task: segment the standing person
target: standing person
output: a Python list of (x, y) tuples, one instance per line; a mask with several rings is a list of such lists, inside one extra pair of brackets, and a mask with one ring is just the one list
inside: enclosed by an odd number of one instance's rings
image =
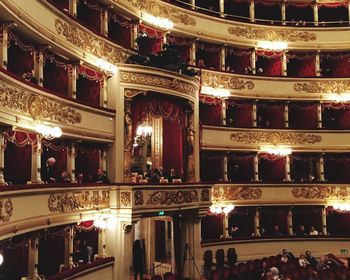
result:
[(43, 170), (42, 174), (42, 178), (43, 182), (48, 183), (55, 183), (56, 181), (54, 173), (54, 166), (56, 162), (55, 158), (53, 157), (49, 157), (46, 162), (45, 167), (41, 170)]
[(138, 280), (137, 279), (138, 274), (140, 274), (140, 280), (143, 280), (144, 264), (143, 265), (144, 256), (144, 252), (141, 243), (142, 242), (138, 239), (139, 240), (135, 240), (133, 244), (133, 262), (134, 276), (134, 280)]

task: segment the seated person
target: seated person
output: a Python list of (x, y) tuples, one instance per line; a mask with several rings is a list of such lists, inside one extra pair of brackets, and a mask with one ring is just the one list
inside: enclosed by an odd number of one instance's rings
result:
[(281, 233), (280, 229), (278, 225), (275, 225), (273, 230), (272, 235), (275, 236), (279, 237), (282, 236), (282, 231)]
[(287, 263), (289, 260), (287, 252), (285, 252), (282, 256), (280, 261), (282, 262), (280, 263)]
[(302, 267), (306, 267), (311, 264), (307, 261), (307, 260), (304, 254), (301, 254), (299, 260), (299, 266)]
[(310, 264), (311, 265), (314, 267), (318, 266), (317, 265), (317, 261), (315, 257), (313, 257), (310, 251), (306, 251), (305, 254), (306, 255), (306, 259)]
[(239, 227), (235, 226), (232, 226), (230, 232), (231, 237), (237, 237), (241, 234), (240, 233)]
[(317, 270), (320, 271), (325, 270), (330, 268), (330, 267), (327, 263), (327, 261), (325, 257), (326, 256), (322, 256), (319, 261), (316, 267)]
[(315, 228), (314, 226), (311, 226), (309, 234), (310, 236), (314, 236), (319, 235), (319, 233)]
[(152, 173), (152, 175), (149, 181), (150, 182), (159, 182), (160, 178), (158, 169), (156, 168), (155, 168)]
[(96, 183), (108, 183), (108, 179), (107, 176), (106, 176), (101, 168), (98, 168), (97, 170)]
[(296, 232), (296, 236), (303, 237), (307, 236), (307, 233), (305, 229), (304, 225), (300, 225), (298, 228), (298, 230)]
[(81, 184), (84, 182), (84, 178), (83, 173), (79, 173), (76, 178), (76, 183)]
[(22, 77), (25, 81), (30, 82), (34, 84), (37, 84), (37, 79), (35, 77), (33, 71), (34, 73), (33, 69), (32, 71), (28, 71), (23, 74)]
[(173, 179), (180, 179), (180, 178), (176, 173), (174, 168), (171, 168), (170, 173), (168, 178), (169, 182), (173, 182)]
[(58, 183), (71, 183), (71, 180), (69, 176), (68, 175), (67, 171), (62, 171), (59, 178), (57, 180)]

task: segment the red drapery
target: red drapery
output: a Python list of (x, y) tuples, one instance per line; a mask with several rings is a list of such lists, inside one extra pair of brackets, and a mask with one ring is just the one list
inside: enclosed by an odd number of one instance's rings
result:
[(324, 127), (328, 129), (349, 129), (350, 127), (350, 107), (348, 103), (332, 103), (328, 104), (324, 103), (323, 105), (322, 103), (322, 109), (323, 113), (322, 116), (323, 117), (322, 121)]
[(259, 19), (270, 20), (281, 20), (281, 4), (280, 2), (272, 1), (255, 1), (255, 18), (259, 20)]
[(243, 0), (244, 1), (238, 0), (228, 0), (224, 1), (225, 12), (229, 18), (229, 15), (237, 16), (240, 17), (244, 17), (239, 19), (241, 20), (249, 20), (249, 1)]
[(100, 95), (101, 85), (104, 77), (102, 73), (98, 72), (82, 66), (78, 66), (78, 76), (76, 88), (76, 93), (77, 99), (85, 102), (90, 105), (95, 106), (100, 106)]
[[(95, 228), (92, 230), (81, 230), (76, 232), (75, 240), (81, 240), (81, 242), (86, 241), (87, 243), (87, 245), (91, 246), (93, 249), (93, 255), (98, 254), (98, 240), (99, 230)], [(93, 261), (93, 260), (94, 259), (90, 260)]]
[(75, 171), (76, 176), (80, 173), (82, 173), (84, 177), (84, 181), (87, 182), (91, 182), (95, 178), (97, 170), (99, 167), (99, 154), (100, 148), (92, 145), (83, 144), (76, 148)]
[(210, 68), (218, 70), (220, 69), (220, 47), (216, 45), (208, 43), (198, 42), (196, 44), (196, 61), (197, 67), (206, 68)]
[(79, 1), (77, 7), (77, 19), (80, 21), (87, 27), (93, 31), (97, 33), (101, 33), (101, 13), (102, 9), (95, 1), (91, 0), (86, 0), (84, 1)]
[(288, 215), (287, 209), (283, 209), (282, 207), (265, 207), (260, 209), (260, 228), (264, 228), (267, 234), (269, 235), (273, 235), (274, 233), (274, 227), (275, 225), (279, 226), (280, 230), (283, 235), (287, 235), (287, 213)]
[(227, 48), (226, 51), (226, 59), (225, 63), (227, 70), (235, 73), (244, 74), (248, 74), (250, 73), (249, 69), (251, 68), (251, 60), (252, 50), (248, 49)]
[(222, 181), (223, 177), (223, 154), (219, 152), (215, 152), (203, 151), (201, 152), (200, 171), (200, 175), (201, 181)]
[(252, 181), (254, 178), (254, 155), (241, 153), (230, 153), (228, 156), (228, 177), (230, 181)]
[(251, 207), (236, 207), (229, 215), (229, 230), (233, 227), (239, 227), (238, 236), (247, 237), (251, 237), (254, 232), (254, 222), (255, 208)]
[(332, 209), (329, 209), (327, 215), (327, 232), (332, 236), (342, 236), (349, 235), (350, 233), (350, 215), (347, 213), (341, 213), (336, 211), (332, 211)]
[(165, 223), (168, 221), (160, 220), (155, 220), (154, 223), (154, 230), (155, 240), (157, 240), (156, 244), (155, 245), (155, 260), (158, 261), (163, 261), (165, 260), (167, 256), (166, 247), (166, 238), (167, 234), (166, 232)]
[(285, 166), (286, 158), (283, 156), (278, 156), (267, 154), (259, 154), (259, 176), (262, 181), (271, 181), (282, 182), (285, 178)]
[(329, 3), (318, 3), (318, 18), (320, 23), (325, 22), (340, 21), (344, 21), (344, 24), (347, 24), (348, 18), (348, 2), (331, 2)]
[(314, 20), (313, 9), (313, 4), (311, 3), (304, 3), (290, 2), (286, 2), (286, 20), (289, 21), (293, 22), (304, 21), (310, 22)]
[(313, 206), (295, 206), (292, 211), (293, 215), (293, 225), (294, 233), (298, 231), (299, 226), (303, 225), (304, 226), (306, 231), (309, 232), (311, 227), (313, 226), (318, 232), (322, 232), (322, 209), (321, 207)]
[(348, 52), (343, 52), (341, 53), (322, 53), (321, 56), (321, 62), (322, 76), (329, 77), (350, 77), (350, 53)]
[(317, 104), (300, 103), (298, 104), (290, 104), (289, 107), (289, 126), (290, 128), (299, 129), (317, 129), (318, 127), (317, 105)]
[[(140, 53), (145, 54), (151, 54), (149, 53), (157, 54), (160, 50), (161, 52), (163, 38), (164, 34), (162, 32), (150, 27), (148, 27), (142, 24), (141, 23), (138, 27), (139, 29), (139, 33), (137, 41), (139, 50)], [(142, 36), (140, 35), (143, 34)]]
[(202, 218), (201, 221), (201, 234), (202, 240), (204, 240), (219, 239), (222, 234), (223, 236), (223, 216), (219, 214), (220, 215), (208, 215)]
[(212, 125), (217, 126), (222, 125), (222, 100), (219, 101), (212, 104), (211, 104), (200, 102), (199, 107), (199, 111), (200, 120), (201, 124), (206, 125)]
[(108, 38), (120, 45), (126, 48), (130, 48), (131, 46), (131, 34), (132, 24), (128, 20), (121, 16), (113, 13), (109, 13), (108, 32)]
[(215, 0), (196, 0), (196, 6), (208, 10), (207, 12), (212, 11), (220, 12), (219, 11), (219, 2)]
[(281, 76), (282, 74), (282, 52), (272, 51), (263, 50), (259, 50), (256, 52), (257, 56), (256, 65), (257, 73), (258, 75), (271, 76)]
[(280, 104), (261, 104), (261, 103), (257, 105), (257, 116), (258, 126), (264, 128), (283, 128), (284, 126), (284, 105)]
[(287, 54), (288, 61), (287, 68), (288, 76), (297, 77), (312, 77), (316, 76), (316, 72), (315, 63), (316, 55), (313, 53), (301, 53), (291, 52)]
[(226, 116), (226, 122), (228, 126), (247, 128), (252, 127), (252, 115), (253, 105), (250, 103), (242, 101), (243, 102), (237, 101), (233, 101), (227, 100), (226, 105), (227, 103)]
[(54, 174), (55, 178), (59, 178), (62, 171), (66, 171), (67, 169), (67, 147), (62, 141), (58, 140), (54, 140), (52, 141), (43, 141), (42, 146), (41, 166), (44, 167), (46, 164), (47, 159), (50, 157), (54, 157), (56, 161), (55, 165), (54, 166)]
[(60, 9), (66, 11), (64, 12), (68, 12), (69, 8), (69, 0), (49, 0), (49, 1)]
[(319, 156), (318, 154), (306, 153), (293, 153), (290, 157), (290, 161), (291, 169), (290, 167), (291, 177), (295, 182), (313, 182), (318, 180), (318, 178), (317, 165), (319, 160)]
[(350, 154), (326, 154), (324, 157), (324, 163), (325, 177), (328, 181), (333, 182), (349, 182), (350, 180)]
[(18, 243), (11, 243), (11, 246), (8, 248), (4, 248), (2, 253), (4, 258), (4, 261), (2, 265), (3, 270), (1, 270), (2, 274), (5, 278), (3, 279), (22, 279), (22, 277), (26, 277), (28, 274), (28, 249), (30, 245), (26, 239), (24, 239)]
[[(183, 38), (170, 35), (169, 33), (167, 36), (167, 42), (171, 45), (177, 46), (176, 47), (183, 61), (187, 62), (185, 63), (190, 63), (190, 53), (191, 47), (193, 40)], [(194, 63), (193, 61), (192, 64)]]

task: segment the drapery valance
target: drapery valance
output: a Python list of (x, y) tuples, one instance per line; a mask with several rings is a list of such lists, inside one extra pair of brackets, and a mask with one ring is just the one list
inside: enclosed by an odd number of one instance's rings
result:
[(155, 29), (142, 24), (139, 24), (138, 26), (139, 32), (141, 32), (147, 34), (147, 37), (155, 39), (163, 39), (164, 35), (164, 33), (162, 31), (158, 30)]
[(11, 30), (10, 29), (8, 33), (9, 39), (9, 44), (8, 48), (11, 44), (14, 44), (21, 48), (23, 50), (32, 54), (33, 54), (36, 52), (37, 48), (30, 42), (22, 38), (16, 34)]
[(77, 67), (77, 74), (78, 74), (92, 81), (101, 81), (104, 79), (105, 75), (102, 73), (91, 69), (80, 65), (81, 66)]
[(218, 97), (202, 94), (200, 94), (199, 97), (200, 102), (210, 105), (215, 105), (222, 104), (222, 99)]
[(30, 145), (35, 146), (37, 143), (37, 135), (33, 133), (26, 132), (20, 131), (11, 131), (10, 132), (6, 132), (4, 133), (5, 141), (5, 145), (6, 143), (6, 142), (10, 142), (14, 144), (18, 147), (23, 147), (27, 145)]
[(48, 62), (55, 64), (58, 68), (59, 67), (63, 68), (68, 69), (72, 68), (73, 65), (63, 58), (59, 56), (58, 55), (48, 51), (45, 51), (44, 54), (44, 65), (47, 61)]

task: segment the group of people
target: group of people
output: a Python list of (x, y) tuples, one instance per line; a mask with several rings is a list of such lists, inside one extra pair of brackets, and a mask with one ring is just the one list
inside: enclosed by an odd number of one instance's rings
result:
[(49, 157), (46, 161), (46, 163), (44, 167), (42, 167), (41, 178), (44, 183), (79, 183), (77, 184), (84, 183), (93, 183), (91, 182), (98, 183), (109, 183), (108, 179), (106, 175), (101, 168), (98, 168), (95, 175), (94, 176), (90, 174), (86, 175), (85, 177), (83, 173), (78, 173), (75, 179), (75, 182), (72, 182), (72, 179), (66, 170), (61, 171), (60, 175), (58, 177), (54, 174), (56, 174), (56, 159), (53, 157)]
[(141, 168), (137, 171), (138, 175), (142, 175), (143, 179), (147, 179), (147, 182), (158, 183), (163, 179), (168, 180), (169, 183), (173, 182), (176, 179), (182, 179), (177, 174), (175, 169), (171, 168), (169, 173), (165, 172), (163, 168), (163, 167), (156, 168), (152, 170), (150, 164), (147, 164), (144, 172), (142, 168)]
[(76, 239), (74, 242), (73, 247), (73, 253), (72, 255), (73, 259), (73, 263), (77, 264), (82, 263), (89, 263), (93, 261), (93, 250), (92, 246), (89, 245), (86, 240), (81, 241), (80, 239)]

